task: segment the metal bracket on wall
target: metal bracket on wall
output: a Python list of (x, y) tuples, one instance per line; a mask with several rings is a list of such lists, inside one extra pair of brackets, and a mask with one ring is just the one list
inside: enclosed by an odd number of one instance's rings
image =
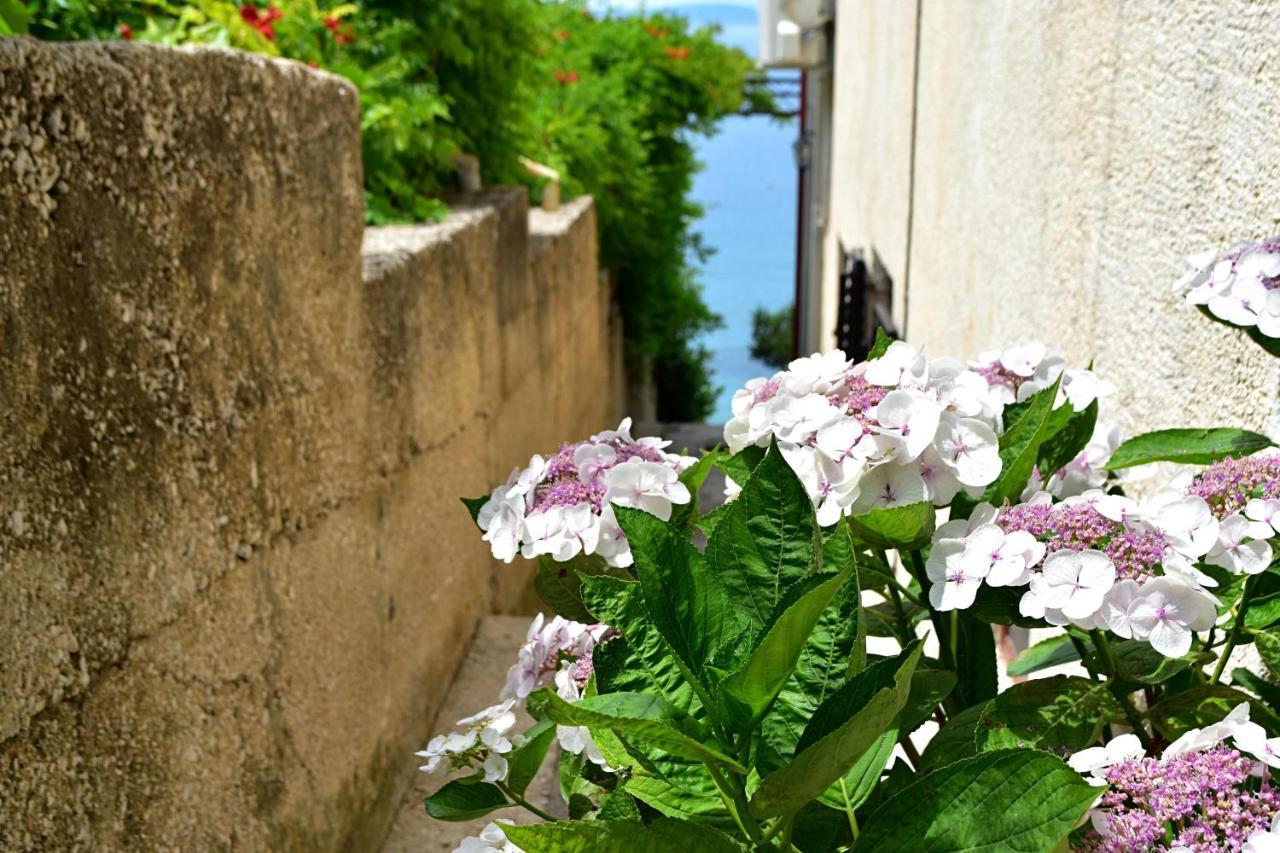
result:
[(874, 344), (877, 328), (882, 328), (891, 338), (900, 338), (892, 317), (893, 281), (873, 248), (869, 264), (862, 250), (848, 250), (841, 244), (837, 321), (835, 332), (838, 347), (856, 361), (864, 360)]

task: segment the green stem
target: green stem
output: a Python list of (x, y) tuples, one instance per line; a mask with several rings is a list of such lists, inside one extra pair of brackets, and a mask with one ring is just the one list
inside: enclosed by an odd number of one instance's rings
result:
[(738, 826), (751, 841), (757, 844), (763, 843), (763, 837), (758, 825), (749, 817), (748, 806), (743, 789), (739, 784), (732, 784), (711, 762), (704, 762), (721, 794), (722, 798)]
[(894, 586), (890, 586), (889, 591), (895, 614), (895, 619), (899, 642), (904, 649), (913, 640), (914, 635), (905, 613), (898, 590)]
[(1104, 680), (1102, 676), (1098, 673), (1088, 661), (1088, 652), (1083, 640), (1078, 637), (1069, 631), (1067, 635), (1079, 654), (1082, 664), (1092, 679), (1099, 682)]
[(958, 672), (958, 648), (959, 626), (959, 610), (952, 610), (950, 614), (949, 635), (949, 645), (952, 668)]
[(847, 790), (843, 778), (840, 779), (841, 792), (852, 837), (856, 840), (859, 834), (859, 828), (854, 809), (849, 800)]
[(1240, 601), (1236, 608), (1230, 633), (1228, 639), (1209, 681), (1210, 686), (1218, 684), (1227, 664), (1229, 658), (1239, 640), (1244, 627), (1245, 619), (1258, 575), (1251, 575), (1245, 582)]
[(543, 820), (550, 822), (554, 822), (559, 819), (529, 802), (523, 797), (512, 789), (504, 782), (497, 782), (497, 787), (515, 804), (524, 808)]
[(1118, 685), (1119, 671), (1118, 662), (1111, 647), (1104, 634), (1100, 629), (1093, 629), (1090, 633), (1096, 647), (1103, 656), (1111, 673), (1107, 683), (1111, 687), (1111, 691), (1121, 705), (1128, 721), (1135, 734), (1146, 749), (1150, 749), (1150, 737), (1143, 724), (1140, 715), (1132, 702), (1131, 695)]
[(795, 814), (787, 815), (783, 820), (783, 831), (780, 840), (780, 848), (784, 851), (789, 851), (793, 848), (791, 842), (793, 831)]

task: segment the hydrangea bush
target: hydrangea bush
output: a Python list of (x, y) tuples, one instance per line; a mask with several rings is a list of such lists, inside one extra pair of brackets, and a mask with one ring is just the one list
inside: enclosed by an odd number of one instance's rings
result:
[[(1272, 563), (1280, 513), (1280, 459), (1264, 436), (1235, 428), (1167, 430), (1124, 440), (1098, 419), (1099, 400), (1114, 390), (1103, 378), (1037, 343), (1013, 346), (969, 360), (927, 358), (907, 344), (881, 338), (867, 360), (855, 363), (838, 351), (801, 359), (737, 392), (723, 448), (695, 458), (670, 452), (664, 440), (632, 437), (629, 423), (532, 459), (488, 496), (466, 502), (497, 559), (537, 559), (537, 587), (555, 616), (535, 619), (495, 705), (463, 720), (420, 752), (425, 772), (452, 775), (425, 803), (436, 819), (468, 821), (511, 806), (523, 806), (542, 823), (492, 823), (460, 851), (735, 851), (1275, 849), (1277, 799), (1267, 774), (1279, 764), (1280, 572)], [(1046, 629), (1049, 637), (1006, 662), (1002, 691), (995, 633), (1004, 625)], [(555, 762), (564, 803), (559, 811), (525, 797), (534, 775)], [(1159, 462), (1183, 463), (1180, 476), (1126, 495), (1133, 473)], [(703, 514), (696, 495), (712, 467), (726, 475), (729, 501)], [(1234, 651), (1252, 644), (1269, 672), (1228, 667)]]

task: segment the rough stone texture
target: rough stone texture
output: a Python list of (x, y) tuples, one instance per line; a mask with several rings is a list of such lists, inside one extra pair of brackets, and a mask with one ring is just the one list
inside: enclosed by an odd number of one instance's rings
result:
[[(440, 225), (374, 230), (363, 239), (357, 93), (345, 82), (300, 66), (217, 50), (174, 51), (133, 44), (51, 46), (0, 38), (0, 585), (0, 850), (374, 850), (394, 816), (412, 761), (478, 621), (500, 592), (518, 600), (517, 585), (497, 570), (457, 498), (486, 492), (516, 462), (567, 437), (600, 429), (617, 418), (608, 294), (597, 287), (593, 216), (588, 202), (554, 228), (543, 257), (530, 258), (525, 195), (511, 191), (471, 199)], [(566, 312), (556, 339), (529, 318), (541, 303)], [(546, 356), (565, 339), (579, 344), (574, 363)], [(513, 407), (526, 384), (546, 392)], [(523, 364), (508, 364), (505, 348), (530, 354)]]
[[(1046, 4), (922, 3), (918, 79), (913, 77), (916, 3), (841, 3), (838, 36), (836, 112), (847, 131), (837, 137), (832, 223), (845, 245), (877, 248), (899, 287), (907, 276), (906, 258), (897, 249), (908, 209), (913, 219), (905, 317), (908, 337), (934, 354), (972, 354), (996, 344), (1034, 337), (1062, 346), (1078, 364), (1089, 360), (1120, 389), (1105, 416), (1133, 431), (1182, 424), (1237, 424), (1277, 431), (1277, 364), (1244, 338), (1179, 303), (1170, 292), (1183, 253), (1277, 232), (1280, 221), (1280, 150), (1275, 129), (1280, 118), (1280, 6), (1273, 3), (1137, 0)], [(911, 80), (917, 83), (914, 197), (909, 192), (910, 147), (902, 141), (912, 116)]]

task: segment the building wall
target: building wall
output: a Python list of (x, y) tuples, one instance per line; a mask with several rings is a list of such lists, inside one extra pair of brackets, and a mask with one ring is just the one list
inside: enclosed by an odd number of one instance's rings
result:
[(292, 64), (218, 50), (171, 50), (124, 43), (51, 46), (0, 38), (0, 587), (0, 850), (375, 850), (390, 823), (439, 705), (480, 617), (490, 609), (522, 610), (527, 577), (494, 564), (458, 497), (482, 494), (532, 453), (617, 422), (617, 324), (596, 270), (595, 222), (589, 199), (569, 205), (553, 222), (529, 213), (523, 192), (496, 192), (464, 201), (439, 225), (363, 229), (357, 92), (342, 80)]
[[(1277, 427), (1277, 365), (1238, 333), (1211, 323), (1176, 300), (1170, 291), (1185, 253), (1280, 231), (1280, 42), (1280, 3), (1139, 0), (1044, 3), (841, 0), (836, 27), (836, 148), (827, 269), (836, 266), (835, 243), (876, 250), (896, 284), (895, 314), (910, 340), (934, 354), (971, 355), (1002, 343), (1034, 337), (1064, 348), (1077, 364), (1090, 361), (1119, 388), (1108, 416), (1131, 430), (1192, 423)], [(827, 293), (834, 295), (834, 272), (828, 272)]]

